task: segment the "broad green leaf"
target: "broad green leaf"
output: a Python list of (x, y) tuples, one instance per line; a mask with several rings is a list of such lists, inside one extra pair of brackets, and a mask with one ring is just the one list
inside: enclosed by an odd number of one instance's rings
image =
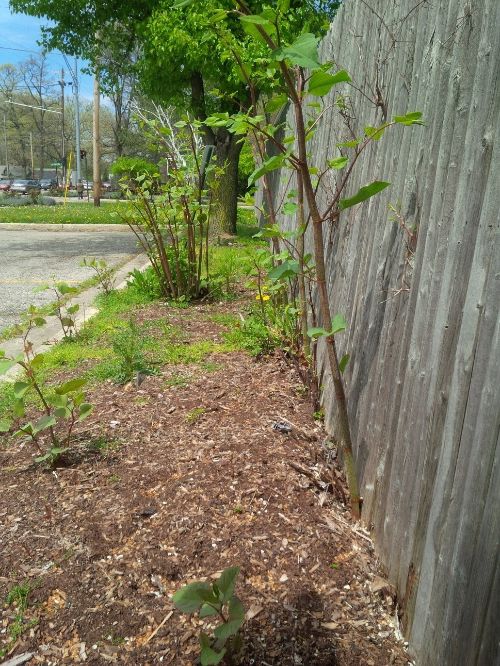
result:
[(67, 308), (67, 312), (72, 315), (79, 311), (80, 307), (79, 304), (75, 304)]
[(250, 23), (255, 25), (259, 25), (264, 27), (267, 29), (274, 29), (274, 25), (266, 18), (260, 15), (243, 15), (245, 16), (240, 16), (240, 20), (244, 23)]
[(269, 280), (274, 281), (283, 280), (296, 276), (300, 271), (300, 265), (298, 261), (294, 260), (286, 260), (271, 270), (268, 275)]
[[(202, 618), (209, 617), (217, 614), (218, 612), (217, 608), (211, 605), (205, 604), (201, 607), (199, 614), (199, 617)], [(221, 604), (218, 605), (221, 607)]]
[(308, 90), (309, 94), (321, 97), (327, 94), (331, 89), (335, 85), (342, 82), (348, 82), (351, 80), (347, 71), (341, 70), (335, 74), (330, 74), (321, 70), (314, 72), (309, 81)]
[(328, 161), (327, 163), (329, 167), (335, 169), (335, 170), (339, 170), (345, 167), (348, 161), (348, 157), (341, 156), (336, 158), (335, 158)]
[(298, 209), (298, 205), (292, 202), (288, 202), (284, 204), (283, 209), (284, 213), (288, 215), (292, 215), (296, 213)]
[(378, 128), (370, 126), (366, 126), (364, 130), (366, 136), (376, 141), (377, 141), (382, 137), (384, 132), (386, 128), (384, 127)]
[(33, 434), (35, 435), (40, 432), (55, 425), (56, 423), (56, 418), (52, 415), (47, 415), (42, 417), (34, 424), (33, 429)]
[(41, 354), (37, 354), (32, 360), (30, 366), (34, 369), (36, 369), (40, 367), (43, 363), (45, 358), (45, 354), (39, 353)]
[(33, 322), (36, 327), (40, 327), (45, 325), (46, 324), (46, 320), (42, 317), (41, 317), (38, 316), (33, 319)]
[(212, 595), (211, 586), (205, 582), (195, 582), (185, 586), (177, 591), (172, 598), (174, 605), (181, 611), (187, 613), (191, 613), (198, 610), (207, 600), (207, 593)]
[(75, 287), (72, 287), (69, 285), (65, 283), (58, 283), (57, 282), (56, 287), (58, 290), (62, 295), (73, 294), (77, 292), (79, 290)]
[(378, 193), (390, 185), (390, 182), (380, 181), (374, 181), (374, 182), (361, 188), (353, 197), (339, 200), (339, 206), (340, 210), (346, 209), (362, 202)]
[(393, 120), (397, 123), (403, 124), (409, 126), (415, 124), (420, 125), (424, 125), (424, 122), (421, 120), (422, 116), (422, 112), (411, 112), (401, 116), (395, 116)]
[(236, 635), (243, 624), (245, 619), (245, 613), (244, 608), (241, 602), (237, 597), (233, 596), (229, 603), (229, 621), (219, 626), (214, 630), (214, 634), (219, 640), (224, 641), (232, 636)]
[(69, 317), (62, 317), (60, 321), (61, 321), (62, 326), (64, 326), (68, 328), (74, 327), (74, 320)]
[(59, 395), (64, 395), (72, 392), (77, 390), (86, 384), (86, 379), (79, 378), (81, 379), (74, 379), (67, 382), (55, 388), (55, 392)]
[(62, 419), (69, 418), (71, 415), (71, 411), (66, 407), (59, 407), (54, 410), (54, 414), (57, 418)]
[(347, 323), (344, 317), (340, 314), (336, 314), (332, 320), (332, 326), (330, 334), (335, 334), (342, 331), (346, 329)]
[(288, 102), (288, 98), (286, 94), (281, 94), (273, 97), (265, 103), (265, 108), (266, 112), (271, 113), (276, 111), (280, 109)]
[(16, 361), (13, 361), (9, 359), (0, 359), (0, 375), (6, 374), (15, 364), (16, 366)]
[(0, 419), (0, 433), (5, 433), (9, 431), (11, 427), (11, 422), (8, 421), (4, 419)]
[(353, 139), (355, 140), (350, 140), (342, 142), (340, 142), (336, 144), (338, 148), (344, 147), (349, 148), (353, 148), (360, 144), (362, 139)]
[(339, 365), (339, 369), (341, 373), (343, 373), (347, 366), (350, 359), (350, 355), (348, 354), (344, 354), (340, 360)]
[(31, 423), (27, 423), (14, 433), (15, 436), (26, 435), (32, 435), (33, 433), (33, 426)]
[(34, 458), (35, 462), (40, 463), (44, 462), (48, 460), (52, 457), (51, 454), (52, 453), (46, 453), (45, 455)]
[(273, 156), (267, 160), (259, 167), (252, 173), (248, 179), (248, 185), (250, 186), (265, 174), (274, 170), (282, 166), (284, 161), (284, 155), (277, 155)]
[(297, 38), (291, 45), (279, 48), (275, 51), (273, 55), (276, 60), (281, 61), (286, 59), (293, 64), (313, 70), (318, 70), (321, 66), (318, 59), (318, 46), (319, 38), (311, 33), (304, 33)]
[(88, 403), (84, 403), (80, 405), (79, 410), (79, 414), (78, 421), (81, 421), (88, 417), (91, 413), (93, 409), (92, 405)]
[(221, 575), (217, 581), (217, 585), (222, 595), (222, 599), (225, 603), (233, 596), (236, 579), (240, 571), (240, 567), (231, 567), (224, 570)]
[(16, 418), (22, 418), (25, 414), (25, 409), (24, 400), (21, 398), (14, 400), (13, 408), (13, 412)]
[(201, 666), (214, 666), (220, 663), (223, 659), (226, 652), (226, 648), (224, 648), (219, 652), (217, 652), (208, 646), (204, 646), (201, 650), (200, 657)]
[(307, 333), (308, 337), (313, 338), (311, 339), (316, 339), (320, 337), (327, 336), (329, 335), (329, 332), (325, 329), (321, 327), (312, 327), (308, 329)]
[(14, 394), (17, 399), (22, 398), (30, 387), (32, 385), (28, 382), (24, 382), (20, 381), (19, 382), (15, 382), (13, 389), (14, 390)]

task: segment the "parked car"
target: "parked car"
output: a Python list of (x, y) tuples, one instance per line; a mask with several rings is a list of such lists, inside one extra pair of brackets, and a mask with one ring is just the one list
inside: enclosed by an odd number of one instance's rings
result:
[(16, 179), (11, 183), (10, 191), (21, 194), (38, 194), (41, 190), (40, 181), (31, 179), (32, 180), (20, 179)]
[(0, 192), (5, 192), (9, 191), (13, 180), (8, 178), (7, 179), (3, 178), (1, 179), (0, 180)]
[(56, 179), (54, 178), (44, 178), (39, 181), (40, 182), (40, 186), (42, 190), (54, 190), (58, 188), (58, 183)]

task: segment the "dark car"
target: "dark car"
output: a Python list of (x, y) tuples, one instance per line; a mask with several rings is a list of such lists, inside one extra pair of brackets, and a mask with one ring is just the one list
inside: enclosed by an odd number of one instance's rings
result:
[(0, 192), (5, 192), (9, 191), (13, 180), (9, 178), (3, 178), (1, 179), (0, 180)]
[(58, 188), (58, 183), (56, 179), (54, 178), (44, 178), (39, 181), (40, 183), (40, 188), (43, 190), (54, 190)]
[(30, 180), (22, 179), (16, 179), (11, 183), (10, 191), (21, 194), (38, 194), (41, 190), (40, 181), (31, 179)]

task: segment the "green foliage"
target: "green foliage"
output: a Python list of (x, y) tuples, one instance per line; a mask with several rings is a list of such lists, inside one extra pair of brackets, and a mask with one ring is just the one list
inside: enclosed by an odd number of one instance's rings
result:
[(159, 278), (152, 267), (149, 267), (142, 271), (135, 269), (129, 274), (129, 279), (128, 281), (131, 286), (150, 300), (153, 300), (161, 297), (162, 293)]
[(29, 596), (32, 590), (31, 585), (27, 582), (24, 583), (14, 585), (9, 591), (5, 600), (6, 605), (12, 607), (14, 611), (14, 615), (11, 622), (8, 626), (7, 632), (9, 640), (5, 648), (0, 648), (0, 659), (9, 654), (22, 634), (38, 624), (36, 619), (26, 623), (25, 615), (29, 605)]
[(120, 214), (125, 214), (129, 207), (129, 202), (121, 202), (107, 203), (97, 208), (86, 203), (72, 203), (57, 205), (52, 208), (49, 215), (45, 206), (35, 205), (15, 207), (5, 205), (2, 209), (2, 223), (58, 224), (123, 224)]
[(137, 182), (139, 176), (144, 174), (152, 179), (156, 179), (159, 177), (159, 173), (157, 165), (142, 158), (134, 157), (121, 156), (113, 163), (110, 169), (110, 172), (119, 179), (123, 179), (130, 181)]
[(64, 282), (55, 282), (51, 285), (45, 285), (40, 288), (41, 292), (49, 290), (53, 292), (56, 300), (52, 305), (48, 315), (54, 316), (59, 320), (63, 334), (64, 339), (72, 338), (77, 335), (76, 315), (80, 308), (79, 304), (67, 305), (68, 299), (78, 293), (80, 289), (71, 286)]
[[(41, 377), (41, 369), (45, 360), (45, 354), (34, 354), (29, 335), (33, 328), (45, 325), (45, 320), (38, 315), (37, 309), (32, 306), (24, 335), (24, 353), (14, 359), (6, 357), (5, 353), (0, 350), (0, 374), (4, 374), (17, 365), (21, 371), (21, 379), (15, 382), (12, 387), (10, 410), (12, 416), (8, 419), (2, 418), (1, 426), (2, 432), (8, 432), (17, 424), (18, 428), (13, 434), (29, 440), (34, 446), (39, 454), (35, 461), (53, 466), (70, 447), (74, 427), (76, 423), (88, 417), (92, 410), (92, 405), (86, 401), (84, 393), (82, 389), (86, 382), (85, 378), (76, 378), (55, 386), (52, 391), (46, 390)], [(26, 401), (30, 393), (38, 398), (40, 406), (37, 418), (19, 425), (19, 421), (26, 416)], [(63, 435), (56, 434), (56, 425)]]
[(90, 259), (84, 258), (81, 265), (90, 268), (94, 271), (100, 287), (104, 294), (108, 295), (113, 291), (115, 286), (114, 273), (114, 269), (108, 265), (104, 259), (98, 259), (94, 257)]
[(131, 380), (140, 373), (151, 374), (152, 369), (147, 362), (144, 353), (145, 342), (138, 327), (130, 319), (127, 326), (116, 333), (112, 338), (112, 348), (117, 360), (116, 370), (113, 379), (120, 383), (125, 383)]
[(234, 592), (237, 577), (240, 571), (239, 567), (232, 567), (224, 570), (218, 579), (214, 582), (195, 582), (187, 585), (176, 592), (172, 598), (173, 603), (182, 613), (199, 613), (200, 620), (217, 616), (221, 623), (214, 629), (212, 637), (204, 632), (200, 632), (200, 662), (202, 666), (208, 666), (221, 663), (226, 654), (231, 657), (236, 656), (242, 647), (239, 632), (245, 620), (245, 613), (243, 605)]

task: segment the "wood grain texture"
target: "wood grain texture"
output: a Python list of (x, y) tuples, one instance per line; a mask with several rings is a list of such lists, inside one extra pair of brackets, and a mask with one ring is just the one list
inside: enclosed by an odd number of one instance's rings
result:
[[(499, 446), (500, 418), (499, 304), (500, 114), (500, 5), (497, 0), (411, 0), (351, 0), (345, 3), (322, 44), (322, 57), (349, 71), (355, 85), (338, 88), (325, 102), (332, 104), (335, 94), (344, 93), (351, 128), (358, 136), (366, 125), (376, 125), (393, 116), (416, 110), (423, 111), (426, 127), (394, 128), (368, 150), (357, 166), (346, 197), (373, 180), (390, 180), (392, 186), (363, 205), (347, 210), (326, 234), (330, 294), (334, 312), (342, 312), (349, 323), (349, 331), (338, 338), (340, 354), (352, 354), (346, 374), (349, 408), (364, 499), (363, 518), (373, 529), (378, 551), (403, 604), (403, 623), (418, 664), (425, 666), (489, 666), (500, 663), (500, 591), (499, 564), (500, 512)], [(318, 167), (339, 154), (336, 143), (349, 136), (348, 127), (331, 106), (311, 145)], [(398, 210), (408, 226), (417, 228), (416, 250), (409, 264), (404, 233), (390, 217), (389, 202)], [(331, 384), (323, 378), (328, 427), (335, 433), (335, 409)], [(286, 174), (273, 179), (275, 201), (283, 200)], [(325, 187), (320, 194), (325, 205), (331, 195)], [(283, 225), (292, 227), (295, 221), (282, 215)], [(321, 377), (325, 358), (320, 354), (319, 367)], [(400, 291), (404, 275), (409, 290)]]

